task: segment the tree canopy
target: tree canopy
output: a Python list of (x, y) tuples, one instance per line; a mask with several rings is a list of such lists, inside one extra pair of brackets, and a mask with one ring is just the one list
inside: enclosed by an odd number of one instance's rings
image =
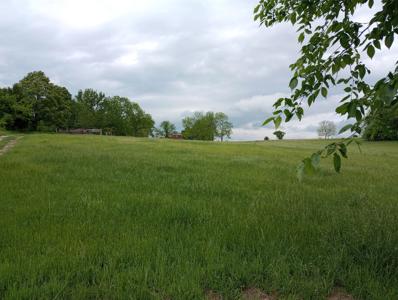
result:
[(182, 121), (183, 127), (184, 128), (182, 132), (184, 139), (201, 140), (207, 140), (212, 141), (214, 140), (216, 131), (215, 116), (213, 112), (209, 112), (205, 113), (201, 112), (194, 112), (193, 116), (189, 116), (185, 117)]
[(80, 90), (73, 99), (67, 88), (53, 84), (43, 72), (39, 71), (30, 73), (12, 87), (0, 89), (0, 126), (13, 130), (25, 130), (54, 131), (58, 129), (79, 128), (101, 128), (107, 133), (118, 135), (147, 136), (151, 134), (154, 124), (152, 117), (141, 108), (138, 103), (132, 102), (127, 98), (118, 96), (110, 97), (101, 92), (90, 89)]
[(398, 140), (398, 106), (396, 105), (392, 107), (384, 107), (379, 109), (375, 111), (371, 111), (365, 119), (365, 128), (363, 136), (365, 139), (373, 141), (382, 140)]
[[(264, 123), (274, 122), (277, 129), (283, 120), (287, 122), (296, 116), (300, 121), (304, 114), (304, 108), (305, 102), (309, 107), (320, 97), (327, 97), (330, 89), (335, 86), (345, 91), (340, 103), (335, 112), (350, 119), (352, 123), (344, 126), (340, 132), (351, 131), (350, 138), (330, 144), (324, 149), (303, 160), (299, 168), (299, 178), (303, 172), (310, 173), (316, 169), (320, 156), (326, 157), (332, 155), (336, 171), (340, 170), (341, 161), (340, 157), (347, 157), (347, 146), (358, 136), (362, 133), (363, 122), (368, 111), (375, 111), (388, 107), (396, 106), (398, 101), (398, 62), (391, 62), (391, 71), (372, 85), (367, 81), (371, 70), (365, 63), (366, 57), (373, 58), (384, 47), (391, 48), (398, 30), (398, 0), (381, 0), (381, 9), (374, 9), (374, 0), (322, 0), (306, 1), (284, 0), (260, 0), (254, 11), (254, 18), (262, 25), (269, 27), (281, 22), (290, 22), (297, 27), (298, 41), (302, 44), (301, 53), (297, 61), (290, 65), (293, 74), (289, 85), (292, 90), (291, 96), (276, 100), (274, 105), (275, 111)], [(358, 21), (355, 14), (359, 7), (367, 5), (372, 13), (370, 19)]]
[(51, 130), (59, 127), (63, 127), (67, 126), (68, 121), (71, 116), (72, 98), (68, 90), (64, 87), (58, 86), (50, 82), (49, 78), (42, 72), (39, 71), (29, 73), (20, 81), (11, 88), (1, 89), (0, 95), (1, 99), (0, 110), (0, 119), (4, 126), (10, 129), (17, 130), (25, 129), (28, 130), (47, 129)]
[(284, 137), (286, 133), (284, 131), (278, 130), (272, 133), (279, 139), (277, 140), (282, 140)]
[(167, 138), (171, 137), (170, 136), (176, 129), (175, 125), (169, 121), (165, 120), (167, 121), (162, 121), (160, 125), (160, 128), (158, 129), (161, 136), (163, 136)]
[(221, 112), (217, 112), (214, 117), (215, 121), (215, 136), (219, 138), (222, 142), (223, 141), (225, 137), (230, 138), (232, 131), (233, 126), (228, 117), (225, 113)]
[(232, 132), (232, 123), (228, 121), (228, 116), (221, 112), (213, 113), (215, 112), (209, 112), (205, 113), (201, 112), (195, 112), (192, 116), (188, 116), (183, 119), (182, 123), (184, 128), (182, 132), (184, 139), (201, 140), (206, 140), (213, 141), (215, 137), (219, 137), (221, 141), (226, 137), (229, 137)]

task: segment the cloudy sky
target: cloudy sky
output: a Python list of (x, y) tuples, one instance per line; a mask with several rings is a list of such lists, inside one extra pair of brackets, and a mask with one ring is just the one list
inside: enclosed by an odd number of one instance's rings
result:
[[(0, 0), (0, 86), (8, 86), (18, 81), (27, 73), (34, 70), (43, 70), (54, 83), (66, 86), (73, 95), (80, 89), (93, 88), (111, 95), (126, 96), (137, 102), (159, 122), (163, 120), (171, 120), (180, 128), (182, 118), (194, 111), (223, 111), (229, 115), (235, 126), (233, 139), (238, 140), (262, 139), (265, 135), (272, 137), (273, 129), (261, 127), (261, 122), (271, 114), (273, 102), (278, 98), (289, 93), (288, 83), (291, 75), (288, 66), (295, 61), (299, 49), (294, 28), (287, 23), (268, 29), (254, 24), (252, 13), (256, 0), (73, 0)], [(320, 101), (307, 112), (302, 122), (293, 121), (282, 126), (287, 132), (287, 138), (316, 138), (316, 125), (323, 120), (333, 120), (341, 126), (344, 121), (335, 115), (334, 110), (340, 96), (332, 94), (328, 99)], [(383, 75), (391, 68), (398, 57), (398, 50), (396, 46), (390, 51), (377, 54), (370, 64), (376, 77)], [(364, 10), (359, 17), (366, 19), (370, 13)]]

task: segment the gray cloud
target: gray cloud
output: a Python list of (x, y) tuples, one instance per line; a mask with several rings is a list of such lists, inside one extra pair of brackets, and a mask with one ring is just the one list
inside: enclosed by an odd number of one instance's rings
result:
[[(129, 0), (59, 0), (13, 0), (0, 2), (0, 85), (10, 85), (20, 79), (28, 72), (42, 69), (54, 82), (64, 85), (73, 93), (82, 88), (95, 88), (108, 94), (126, 96), (142, 105), (159, 122), (167, 118), (181, 127), (181, 118), (196, 110), (224, 111), (229, 114), (235, 126), (233, 139), (257, 139), (272, 135), (272, 127), (261, 127), (261, 122), (272, 112), (272, 103), (280, 96), (289, 93), (288, 84), (291, 75), (288, 67), (296, 58), (299, 50), (294, 29), (287, 23), (269, 29), (261, 28), (253, 22), (252, 11), (256, 1), (198, 0), (139, 1)], [(324, 118), (344, 123), (333, 112), (339, 98), (331, 96), (328, 100), (320, 101), (310, 109), (302, 122), (295, 121), (285, 125), (288, 138), (316, 137), (316, 124)], [(392, 64), (389, 59), (396, 58), (398, 51), (396, 47), (388, 53), (379, 54), (380, 60), (370, 62), (376, 74), (384, 74)]]

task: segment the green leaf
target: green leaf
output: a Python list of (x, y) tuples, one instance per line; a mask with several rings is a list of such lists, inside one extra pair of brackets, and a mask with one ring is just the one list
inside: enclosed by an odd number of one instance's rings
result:
[(370, 44), (367, 48), (367, 53), (370, 58), (373, 58), (374, 54), (375, 54), (375, 50), (373, 46), (371, 45)]
[(337, 107), (335, 111), (336, 111), (336, 113), (342, 114), (342, 115), (346, 113), (348, 111), (349, 103), (349, 102), (342, 104), (341, 106)]
[(321, 89), (321, 93), (324, 98), (326, 98), (328, 94), (328, 92), (327, 88), (323, 87)]
[(327, 150), (326, 156), (328, 156), (332, 154), (336, 151), (336, 143), (331, 143), (333, 144), (329, 144), (326, 148), (326, 152)]
[(339, 151), (344, 158), (348, 158), (347, 155), (347, 148), (345, 144), (343, 143), (341, 143), (340, 146)]
[(298, 84), (298, 81), (296, 77), (293, 77), (290, 82), (289, 85), (289, 86), (292, 90), (295, 89)]
[(342, 32), (340, 35), (340, 43), (343, 48), (348, 49), (350, 46), (349, 41), (349, 37), (346, 33)]
[(285, 108), (284, 113), (286, 117), (285, 122), (291, 121), (290, 120), (293, 116), (293, 115), (287, 108), (286, 110)]
[(280, 116), (278, 116), (278, 117), (274, 119), (274, 124), (276, 129), (279, 128), (280, 125), (282, 121), (282, 117)]
[(294, 25), (296, 22), (296, 13), (292, 13), (290, 19), (291, 23)]
[(394, 32), (391, 32), (385, 39), (385, 45), (389, 48), (391, 47), (394, 41)]
[(262, 126), (264, 126), (268, 124), (269, 123), (274, 120), (274, 117), (271, 117), (267, 119), (263, 122)]
[(305, 35), (303, 31), (299, 36), (298, 39), (299, 43), (302, 43), (304, 41)]
[(254, 9), (254, 14), (256, 14), (259, 10), (261, 6), (259, 3)]
[(312, 160), (308, 157), (303, 160), (304, 166), (304, 173), (310, 175), (314, 174), (315, 173), (315, 169), (312, 164)]
[(320, 163), (321, 157), (319, 153), (313, 153), (311, 157), (311, 162), (313, 167), (316, 169), (318, 168)]
[(347, 124), (349, 125), (346, 125), (340, 129), (339, 134), (340, 134), (352, 128), (353, 125), (351, 124)]
[(357, 109), (355, 113), (355, 117), (358, 123), (359, 122), (362, 120), (362, 115), (360, 111), (358, 110)]
[(359, 74), (361, 78), (362, 79), (363, 79), (366, 73), (366, 69), (365, 69), (364, 65), (358, 65), (358, 68)]
[(369, 8), (372, 8), (374, 4), (374, 0), (369, 0), (368, 3)]
[(296, 115), (299, 120), (301, 120), (304, 114), (304, 111), (302, 107), (298, 107), (296, 111)]
[(333, 158), (334, 167), (335, 171), (339, 173), (341, 168), (341, 157), (336, 153), (334, 153)]

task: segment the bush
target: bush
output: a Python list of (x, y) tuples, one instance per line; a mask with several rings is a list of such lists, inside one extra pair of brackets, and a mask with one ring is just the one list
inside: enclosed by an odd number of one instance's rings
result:
[(56, 127), (53, 125), (48, 125), (43, 122), (44, 121), (39, 121), (37, 127), (37, 131), (42, 132), (56, 132)]

